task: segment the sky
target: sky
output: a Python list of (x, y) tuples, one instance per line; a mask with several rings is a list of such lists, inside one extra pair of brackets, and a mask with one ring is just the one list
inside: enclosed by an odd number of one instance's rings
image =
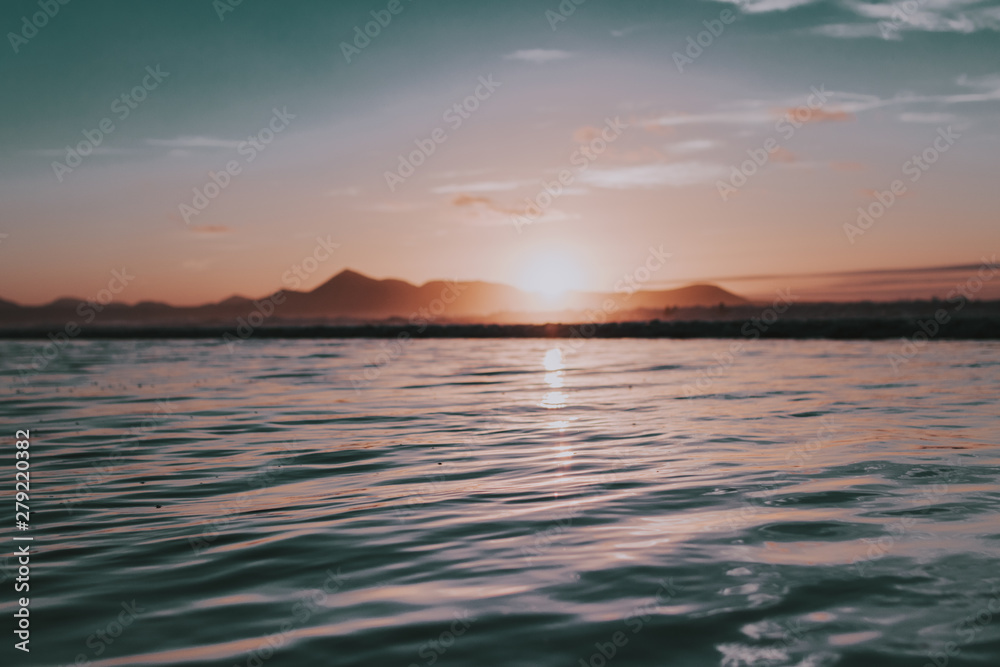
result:
[(6, 103), (0, 106), (0, 298), (36, 305), (61, 297), (89, 298), (113, 282), (123, 303), (153, 300), (188, 305), (318, 285), (346, 267), (380, 278), (485, 280), (544, 290), (608, 290), (656, 254), (670, 256), (642, 285), (654, 289), (710, 280), (751, 297), (799, 283), (813, 298), (859, 298), (872, 275), (913, 276), (920, 289), (880, 287), (877, 298), (947, 292), (949, 282), (929, 281), (922, 267), (974, 267), (932, 274), (958, 280), (995, 256), (1000, 240), (995, 182), (1000, 133), (1000, 4), (973, 0), (926, 0), (876, 4), (854, 0), (518, 1), (498, 3), (416, 0), (350, 2), (230, 0), (68, 2), (16, 0), (0, 6), (0, 75)]

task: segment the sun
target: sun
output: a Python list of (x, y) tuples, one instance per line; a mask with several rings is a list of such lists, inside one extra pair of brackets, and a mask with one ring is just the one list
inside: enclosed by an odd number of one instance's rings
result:
[(539, 250), (524, 259), (520, 273), (519, 286), (527, 291), (540, 293), (549, 297), (554, 297), (579, 288), (583, 280), (583, 273), (580, 263), (568, 250), (561, 248)]

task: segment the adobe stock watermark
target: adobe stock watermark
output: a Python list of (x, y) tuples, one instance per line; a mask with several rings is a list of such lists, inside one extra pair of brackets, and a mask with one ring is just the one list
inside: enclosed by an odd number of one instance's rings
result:
[(201, 214), (231, 183), (233, 178), (243, 172), (244, 166), (251, 163), (274, 141), (278, 134), (282, 133), (296, 116), (288, 112), (286, 106), (280, 110), (275, 107), (272, 111), (272, 116), (264, 127), (254, 134), (249, 136), (237, 146), (236, 151), (243, 159), (242, 163), (237, 160), (229, 160), (219, 172), (209, 172), (207, 181), (203, 186), (193, 188), (193, 196), (190, 204), (184, 203), (179, 204), (178, 209), (186, 224), (191, 224), (191, 219)]
[(990, 592), (991, 598), (986, 604), (975, 613), (966, 617), (956, 625), (956, 633), (959, 637), (959, 641), (946, 642), (944, 646), (937, 652), (927, 651), (926, 654), (930, 662), (925, 663), (922, 667), (947, 667), (951, 658), (960, 654), (962, 646), (972, 643), (976, 638), (994, 619), (994, 614), (1000, 614), (1000, 585), (994, 584)]
[(521, 546), (521, 556), (530, 564), (537, 557), (548, 551), (554, 546), (556, 539), (568, 530), (574, 518), (578, 515), (580, 510), (577, 506), (571, 506), (562, 513), (556, 516), (549, 527), (535, 531), (532, 535), (531, 546)]
[[(855, 224), (845, 223), (843, 228), (848, 241), (853, 245), (857, 237), (864, 235), (908, 190), (907, 184), (901, 179), (894, 179), (887, 190), (875, 192), (875, 200), (866, 207), (858, 207), (858, 216)], [(950, 126), (937, 128), (937, 137), (919, 154), (915, 154), (901, 166), (902, 173), (909, 177), (910, 183), (916, 183), (962, 136)]]
[[(137, 442), (141, 437), (154, 430), (164, 422), (168, 421), (174, 412), (167, 402), (162, 400), (157, 402), (156, 416), (150, 417), (142, 421), (139, 426), (134, 426), (129, 430), (127, 435), (122, 435), (116, 449), (100, 461), (91, 463), (90, 469), (77, 471), (78, 482), (70, 494), (66, 494), (67, 498), (60, 500), (60, 504), (72, 515), (77, 504), (89, 500), (94, 494), (92, 488), (101, 485), (112, 477), (121, 468), (123, 456), (134, 452), (137, 448)], [(135, 439), (128, 448), (121, 449), (125, 444), (128, 435)]]
[(693, 36), (687, 36), (687, 45), (683, 53), (676, 51), (671, 55), (679, 73), (684, 73), (684, 67), (691, 64), (723, 34), (727, 26), (735, 22), (737, 15), (729, 9), (723, 9), (716, 19), (704, 20), (702, 23), (706, 29)]
[[(439, 126), (433, 130), (427, 138), (413, 140), (417, 148), (406, 155), (400, 154), (398, 158), (398, 165), (395, 171), (384, 171), (384, 177), (390, 191), (395, 192), (396, 187), (404, 182), (436, 152), (438, 145), (445, 143), (449, 139), (448, 131)], [(481, 103), (489, 99), (502, 84), (493, 80), (493, 73), (478, 78), (479, 84), (471, 94), (444, 111), (442, 118), (448, 125), (452, 132), (457, 131), (470, 116), (480, 108)]]
[(321, 264), (329, 260), (333, 256), (333, 251), (341, 247), (341, 244), (332, 242), (329, 234), (325, 238), (317, 237), (315, 246), (311, 253), (292, 265), (288, 270), (283, 273), (281, 279), (283, 283), (292, 289), (297, 289), (316, 272)]
[[(652, 274), (661, 269), (672, 254), (663, 251), (662, 244), (657, 248), (650, 246), (645, 261), (615, 283), (614, 288), (616, 294), (623, 295), (626, 303), (638, 291), (641, 286), (652, 278)], [(597, 326), (609, 322), (609, 317), (624, 307), (619, 298), (608, 297), (602, 302), (600, 310), (586, 309), (585, 314), (587, 322), (570, 327), (570, 333), (568, 347), (575, 351), (581, 348), (586, 342), (597, 334)]]
[(30, 16), (22, 16), (20, 29), (18, 33), (8, 32), (7, 37), (15, 54), (18, 54), (21, 47), (26, 44), (59, 13), (60, 7), (69, 4), (70, 0), (39, 0), (37, 6), (41, 9)]
[(247, 656), (245, 661), (234, 663), (233, 667), (260, 667), (280, 649), (286, 645), (296, 626), (305, 626), (313, 615), (323, 608), (329, 606), (330, 597), (339, 592), (353, 576), (342, 574), (340, 566), (335, 573), (332, 569), (326, 569), (326, 576), (322, 588), (303, 591), (299, 594), (298, 599), (291, 607), (291, 617), (284, 620), (278, 627), (278, 631), (261, 637), (257, 647), (244, 651)]
[[(414, 340), (409, 331), (400, 331), (391, 343), (386, 340), (380, 341), (378, 353), (367, 361), (362, 375), (354, 374), (350, 379), (356, 393), (360, 393), (361, 388), (380, 377), (384, 369), (401, 356)], [(432, 322), (443, 314), (449, 305), (455, 302), (468, 286), (456, 281), (445, 281), (445, 285), (440, 294), (426, 306), (411, 314), (409, 318), (410, 325), (417, 327), (417, 335), (422, 334)]]
[[(884, 558), (918, 521), (916, 516), (902, 516), (894, 521), (884, 525), (885, 534), (877, 538), (860, 538), (869, 547), (863, 556), (857, 556), (852, 560), (852, 564), (860, 576), (869, 577), (868, 568), (872, 567), (872, 563)], [(944, 500), (949, 491), (949, 483), (955, 481), (955, 471), (947, 471), (941, 477), (947, 481), (935, 483), (918, 495), (908, 496), (906, 501), (916, 510), (936, 505)], [(915, 470), (923, 472), (920, 468)]]
[[(661, 606), (665, 604), (678, 595), (678, 591), (673, 582), (673, 577), (658, 581), (660, 585), (652, 602), (647, 605), (634, 608), (625, 618), (623, 622), (633, 636), (642, 631), (652, 618), (652, 614)], [(605, 667), (621, 650), (627, 646), (631, 638), (624, 630), (618, 630), (612, 634), (607, 642), (594, 642), (595, 651), (586, 659), (582, 658), (578, 659), (579, 667)]]
[(732, 530), (742, 530), (756, 521), (766, 506), (764, 502), (780, 492), (780, 483), (794, 476), (793, 467), (806, 465), (817, 456), (819, 452), (834, 440), (834, 435), (840, 432), (841, 427), (834, 415), (824, 415), (820, 420), (813, 438), (804, 443), (797, 443), (785, 456), (783, 469), (774, 471), (770, 477), (759, 482), (757, 492), (744, 491), (741, 497), (741, 507), (728, 514), (726, 524)]
[(116, 618), (98, 629), (88, 637), (85, 643), (87, 648), (91, 650), (92, 658), (85, 653), (78, 653), (75, 657), (73, 665), (88, 665), (90, 659), (102, 656), (114, 642), (144, 613), (149, 610), (144, 607), (139, 607), (134, 599), (129, 602), (120, 603), (122, 611), (118, 613)]
[[(30, 377), (45, 370), (54, 359), (58, 358), (71, 339), (75, 338), (82, 332), (82, 325), (76, 320), (71, 320), (66, 323), (61, 331), (48, 334), (49, 342), (34, 355), (30, 368), (19, 364), (18, 370), (20, 382), (27, 383)], [(106, 286), (89, 299), (79, 302), (75, 312), (83, 320), (83, 324), (91, 324), (105, 307), (113, 302), (116, 297), (136, 278), (124, 266), (119, 270), (113, 270)]]
[[(202, 526), (201, 532), (194, 537), (189, 537), (188, 542), (193, 554), (197, 556), (210, 547), (236, 520), (252, 503), (252, 498), (250, 492), (244, 490), (235, 500), (233, 504), (218, 508), (222, 511), (216, 514), (217, 518), (212, 521), (203, 520), (198, 523)], [(283, 457), (279, 457), (261, 467), (252, 475), (245, 478), (244, 482), (252, 490), (258, 490), (271, 487), (275, 479), (280, 473), (281, 463), (287, 460)], [(284, 453), (291, 456), (296, 452), (288, 441), (280, 445)]]
[(587, 0), (561, 0), (555, 10), (546, 10), (545, 16), (553, 32), (557, 30), (559, 24), (568, 20), (575, 12), (578, 6), (584, 4)]
[[(81, 131), (85, 138), (74, 146), (69, 145), (65, 147), (66, 154), (63, 162), (53, 161), (51, 165), (58, 182), (62, 183), (67, 175), (80, 166), (86, 157), (90, 155), (103, 143), (104, 139), (116, 130), (114, 119), (109, 116), (100, 120), (94, 129)], [(110, 105), (110, 110), (120, 122), (126, 120), (129, 116), (171, 73), (161, 71), (159, 64), (154, 67), (150, 66), (145, 67), (146, 74), (138, 85), (115, 98)]]
[(212, 5), (221, 23), (225, 20), (225, 14), (235, 11), (236, 8), (242, 4), (243, 0), (213, 0)]
[[(387, 28), (392, 21), (393, 17), (402, 13), (405, 8), (401, 0), (389, 0), (385, 9), (369, 11), (373, 19), (364, 24), (363, 30), (361, 24), (354, 27), (354, 37), (351, 43), (343, 41), (339, 45), (347, 63), (351, 63), (353, 57), (360, 55), (362, 50), (371, 44), (371, 41), (379, 36), (383, 29)], [(407, 0), (408, 4), (413, 0)]]
[(608, 149), (609, 145), (619, 138), (629, 126), (621, 122), (617, 116), (613, 119), (605, 119), (605, 124), (598, 134), (583, 146), (575, 150), (570, 157), (570, 164), (577, 168), (575, 171), (567, 168), (562, 169), (551, 183), (543, 181), (543, 188), (533, 197), (527, 198), (524, 213), (512, 216), (511, 221), (519, 235), (523, 227), (539, 222), (557, 198), (563, 194), (565, 188), (571, 186), (579, 175), (586, 171), (593, 162)]
[(894, 9), (890, 16), (889, 20), (879, 20), (878, 27), (882, 37), (887, 40), (899, 38), (898, 33), (904, 25), (912, 24), (912, 19), (919, 10), (920, 4), (917, 0), (906, 0), (899, 3), (895, 3), (890, 6)]
[(253, 308), (245, 318), (241, 316), (236, 319), (235, 335), (228, 332), (223, 333), (223, 340), (226, 344), (230, 354), (235, 353), (237, 344), (241, 344), (252, 336), (256, 330), (262, 326), (267, 319), (274, 315), (278, 306), (285, 302), (286, 296), (281, 290), (268, 297), (253, 301)]
[[(282, 290), (267, 297), (252, 302), (254, 308), (245, 317), (237, 317), (235, 335), (229, 332), (223, 333), (223, 339), (230, 353), (236, 352), (236, 345), (247, 340), (271, 317), (277, 312), (279, 306), (285, 303), (287, 296)], [(325, 238), (321, 236), (316, 238), (316, 244), (311, 252), (305, 256), (298, 262), (292, 264), (281, 276), (282, 282), (293, 289), (300, 287), (318, 270), (321, 264), (329, 260), (341, 245), (332, 241), (329, 234)]]
[(409, 518), (413, 518), (413, 508), (433, 501), (436, 496), (447, 488), (447, 484), (450, 480), (448, 476), (455, 474), (460, 470), (454, 461), (449, 460), (436, 470), (434, 475), (422, 475), (423, 482), (410, 494), (405, 499), (394, 501), (389, 505), (398, 523), (403, 523)]
[[(454, 619), (447, 630), (443, 630), (435, 639), (422, 643), (417, 652), (419, 657), (424, 661), (422, 664), (427, 667), (433, 666), (455, 643), (457, 639), (463, 636), (477, 619), (467, 610), (463, 610), (454, 614)], [(409, 667), (422, 667), (421, 663), (409, 663)]]
[[(918, 328), (909, 338), (901, 338), (898, 352), (887, 354), (887, 359), (895, 374), (900, 374), (900, 368), (917, 356), (926, 344), (940, 332), (940, 327), (951, 320), (951, 314), (948, 309), (941, 308), (936, 310), (932, 318), (917, 322)], [(982, 257), (983, 263), (975, 275), (968, 278), (965, 283), (960, 283), (946, 295), (946, 303), (953, 304), (951, 311), (956, 313), (962, 310), (967, 302), (1000, 272), (995, 254), (989, 259)]]
[[(749, 158), (737, 166), (733, 166), (728, 181), (717, 180), (716, 187), (722, 201), (726, 202), (771, 160), (772, 156), (782, 148), (778, 138), (771, 136), (766, 139), (760, 148), (746, 150)], [(813, 86), (805, 104), (794, 108), (786, 113), (775, 123), (774, 130), (786, 141), (791, 139), (797, 130), (807, 123), (813, 121), (815, 116), (827, 102), (828, 94), (825, 90), (825, 84), (821, 84), (819, 89)]]
[[(703, 368), (694, 384), (689, 383), (684, 385), (683, 390), (685, 397), (690, 397), (708, 390), (716, 379), (724, 375), (735, 363), (738, 357), (745, 352), (746, 344), (745, 340), (736, 340), (731, 343), (726, 353), (717, 353), (713, 355), (717, 362), (710, 367)], [(759, 317), (753, 317), (743, 324), (740, 331), (742, 337), (748, 341), (754, 341), (760, 338), (799, 298), (791, 293), (790, 288), (785, 288), (784, 293), (780, 290), (776, 290), (776, 297), (770, 307), (762, 311)]]

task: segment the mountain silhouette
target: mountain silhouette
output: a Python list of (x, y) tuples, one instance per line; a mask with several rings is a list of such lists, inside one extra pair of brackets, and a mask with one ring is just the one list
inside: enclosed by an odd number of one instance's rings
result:
[[(432, 281), (419, 286), (400, 279), (376, 279), (347, 268), (311, 291), (278, 291), (260, 300), (235, 295), (217, 303), (194, 307), (178, 307), (148, 300), (132, 306), (115, 303), (102, 307), (96, 316), (101, 323), (168, 324), (174, 325), (226, 322), (258, 310), (274, 321), (380, 321), (390, 319), (412, 319), (470, 321), (515, 320), (524, 313), (526, 319), (537, 319), (542, 313), (555, 311), (556, 302), (560, 313), (605, 308), (609, 299), (615, 303), (614, 312), (648, 310), (662, 313), (663, 309), (747, 305), (749, 301), (714, 285), (695, 285), (669, 290), (620, 290), (614, 293), (570, 292), (555, 300), (506, 285), (479, 281)], [(0, 299), (0, 319), (3, 325), (38, 325), (79, 320), (91, 310), (82, 300), (62, 298), (43, 306), (22, 306)]]

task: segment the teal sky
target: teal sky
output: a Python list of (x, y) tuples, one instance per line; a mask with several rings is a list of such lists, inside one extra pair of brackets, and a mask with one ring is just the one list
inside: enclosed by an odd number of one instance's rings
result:
[[(245, 1), (221, 15), (213, 0), (69, 2), (24, 40), (23, 20), (39, 12), (39, 3), (17, 0), (0, 7), (0, 75), (6, 100), (0, 116), (0, 298), (38, 304), (61, 296), (90, 297), (123, 265), (137, 276), (118, 298), (200, 304), (238, 293), (256, 297), (281, 287), (287, 270), (313, 254), (321, 237), (339, 246), (300, 286), (310, 288), (347, 266), (377, 277), (482, 279), (541, 289), (547, 286), (607, 290), (662, 245), (672, 260), (650, 280), (650, 286), (670, 286), (707, 278), (974, 264), (996, 252), (1000, 239), (995, 182), (1000, 131), (1000, 4), (963, 0), (886, 3), (777, 0), (658, 2), (588, 0), (556, 24), (557, 1), (483, 3), (400, 0), (401, 9), (348, 64), (341, 46), (390, 2)], [(392, 191), (384, 175), (439, 127), (448, 138)], [(185, 220), (184, 206), (232, 161), (240, 170), (206, 207)], [(565, 169), (572, 181), (529, 226), (512, 222)], [(905, 189), (862, 234), (844, 230), (898, 178)], [(614, 117), (627, 127), (582, 169), (572, 159)], [(115, 127), (68, 173), (53, 168), (107, 118)], [(147, 67), (168, 74), (122, 119), (114, 100), (149, 79)], [(735, 192), (719, 186), (770, 139), (777, 146)], [(480, 77), (500, 83), (454, 128), (445, 113), (481, 88)], [(813, 88), (829, 94), (792, 133), (779, 129), (783, 114), (806, 103)], [(954, 139), (918, 177), (912, 181), (906, 163), (932, 147), (941, 133)], [(282, 128), (249, 162), (245, 140), (270, 126)], [(677, 59), (701, 33), (705, 47), (678, 70)]]

